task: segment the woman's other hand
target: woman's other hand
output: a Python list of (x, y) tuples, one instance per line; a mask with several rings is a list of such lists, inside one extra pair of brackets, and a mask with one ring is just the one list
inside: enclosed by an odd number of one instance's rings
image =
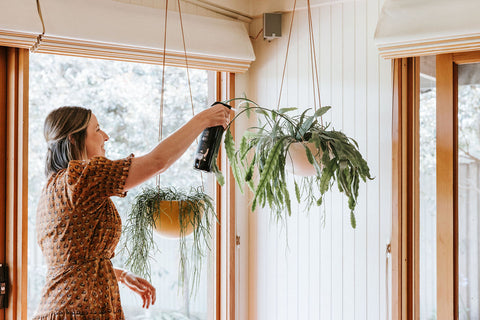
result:
[(130, 289), (140, 295), (143, 301), (143, 308), (149, 308), (149, 306), (154, 304), (156, 300), (156, 289), (146, 280), (130, 272), (124, 271), (120, 277), (119, 281), (123, 283)]

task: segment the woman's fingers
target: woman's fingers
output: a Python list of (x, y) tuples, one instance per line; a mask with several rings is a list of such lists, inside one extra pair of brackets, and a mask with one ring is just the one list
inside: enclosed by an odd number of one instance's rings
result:
[(124, 282), (131, 290), (140, 295), (142, 299), (143, 303), (142, 307), (147, 309), (156, 302), (156, 290), (148, 281), (133, 274), (129, 273), (125, 278), (126, 281)]

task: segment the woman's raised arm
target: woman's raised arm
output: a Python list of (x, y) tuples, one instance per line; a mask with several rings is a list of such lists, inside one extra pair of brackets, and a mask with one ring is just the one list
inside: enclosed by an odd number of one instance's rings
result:
[(211, 127), (220, 125), (224, 127), (228, 124), (230, 111), (228, 108), (220, 104), (218, 104), (207, 109), (196, 115), (188, 122), (176, 131), (160, 142), (152, 151), (145, 155), (133, 158), (125, 184), (124, 190), (126, 191), (138, 185), (152, 177), (166, 170), (177, 160), (178, 160), (204, 129)]

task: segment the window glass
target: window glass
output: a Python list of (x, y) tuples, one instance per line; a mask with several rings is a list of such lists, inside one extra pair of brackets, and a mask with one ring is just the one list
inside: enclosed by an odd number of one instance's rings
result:
[(458, 291), (458, 301), (459, 319), (479, 319), (480, 315), (479, 309), (480, 301), (480, 274), (479, 270), (480, 256), (480, 161), (480, 63), (458, 65)]
[(436, 61), (435, 56), (420, 57), (420, 108), (419, 112), (420, 130), (419, 137), (420, 141), (419, 178), (419, 185), (420, 191), (419, 200), (420, 214), (419, 235), (420, 241), (419, 245), (420, 257), (419, 266), (420, 278), (420, 319), (424, 320), (436, 319), (436, 264), (436, 157), (436, 76), (435, 67)]
[[(90, 108), (97, 117), (101, 127), (111, 138), (105, 145), (107, 157), (111, 159), (123, 158), (132, 153), (138, 156), (149, 152), (159, 140), (159, 116), (162, 74), (162, 67), (153, 65), (39, 54), (32, 54), (30, 58), (29, 125), (29, 206), (28, 289), (28, 318), (32, 317), (39, 302), (45, 278), (46, 269), (41, 252), (36, 242), (35, 218), (36, 208), (41, 190), (45, 182), (44, 167), (46, 145), (43, 135), (43, 123), (48, 112), (60, 106), (73, 105)], [(209, 288), (209, 259), (204, 259), (200, 283), (195, 295), (184, 294), (178, 286), (179, 240), (166, 239), (154, 235), (159, 251), (152, 258), (152, 281), (157, 290), (157, 303), (148, 310), (142, 309), (141, 299), (120, 284), (122, 304), (126, 319), (206, 319), (210, 301)], [(163, 137), (173, 132), (192, 117), (192, 111), (185, 68), (166, 67), (165, 78)], [(193, 154), (196, 147), (195, 142), (182, 158), (161, 176), (160, 185), (185, 188), (202, 185), (202, 178), (206, 189), (212, 182), (211, 176), (193, 170)], [(208, 107), (208, 77), (213, 74), (202, 70), (189, 70), (195, 114)], [(112, 197), (122, 218), (123, 222), (136, 194), (141, 190), (141, 186), (129, 191), (126, 198)], [(115, 267), (123, 267), (126, 256), (119, 254), (120, 244), (113, 262)], [(152, 179), (147, 184), (154, 185), (156, 179)], [(183, 291), (190, 291), (187, 285)]]

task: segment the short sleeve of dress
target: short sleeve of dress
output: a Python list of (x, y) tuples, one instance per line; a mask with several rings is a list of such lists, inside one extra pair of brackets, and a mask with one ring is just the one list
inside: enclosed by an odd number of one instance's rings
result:
[(87, 161), (75, 160), (70, 162), (66, 171), (67, 186), (72, 202), (75, 203), (80, 200), (87, 201), (97, 198), (105, 198), (113, 196), (125, 197), (126, 193), (124, 190), (125, 182), (129, 172), (133, 155), (132, 154), (126, 158), (118, 160), (110, 160), (104, 157), (95, 157)]

